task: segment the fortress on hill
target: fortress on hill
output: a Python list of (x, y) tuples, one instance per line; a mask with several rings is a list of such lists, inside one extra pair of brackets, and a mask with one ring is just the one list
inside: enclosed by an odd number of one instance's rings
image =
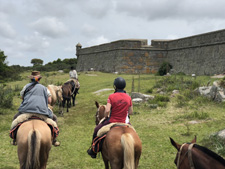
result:
[(221, 30), (173, 40), (151, 40), (151, 45), (148, 45), (148, 41), (145, 39), (134, 39), (120, 40), (95, 46), (84, 48), (78, 43), (76, 47), (76, 54), (78, 59), (77, 68), (76, 66), (77, 71), (87, 71), (93, 68), (96, 71), (108, 72), (131, 73), (156, 73), (161, 65), (164, 61), (169, 62), (173, 66), (173, 70), (175, 73), (182, 72), (186, 74), (209, 75), (225, 73), (225, 29)]

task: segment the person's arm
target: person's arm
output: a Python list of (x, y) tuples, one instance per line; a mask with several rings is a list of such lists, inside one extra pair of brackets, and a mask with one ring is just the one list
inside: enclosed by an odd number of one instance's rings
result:
[(131, 106), (130, 108), (129, 106), (128, 113), (129, 115), (133, 114), (133, 106)]
[(26, 89), (26, 84), (21, 91), (20, 94), (22, 101), (23, 99), (24, 93)]
[(106, 108), (106, 112), (107, 116), (109, 116), (111, 109), (111, 104), (109, 103), (107, 103)]

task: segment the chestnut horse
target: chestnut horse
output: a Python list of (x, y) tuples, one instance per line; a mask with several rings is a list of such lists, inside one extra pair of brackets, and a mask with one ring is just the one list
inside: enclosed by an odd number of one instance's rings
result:
[(225, 169), (225, 160), (221, 157), (215, 153), (208, 149), (204, 147), (200, 146), (196, 144), (196, 136), (192, 141), (191, 143), (185, 143), (181, 145), (177, 143), (171, 138), (170, 139), (171, 143), (177, 150), (178, 151), (174, 162), (176, 163), (177, 169)]
[[(111, 169), (137, 169), (142, 149), (142, 144), (140, 139), (136, 132), (131, 128), (123, 126), (117, 126), (112, 128), (111, 128), (109, 132), (107, 134), (103, 143), (101, 152), (105, 166), (105, 169), (109, 169), (109, 164), (110, 162)], [(99, 105), (97, 101), (95, 106), (99, 109), (98, 110), (96, 114), (96, 122), (104, 117), (108, 116), (105, 112), (105, 106), (103, 105)]]
[(52, 143), (52, 138), (51, 131), (49, 127), (44, 121), (36, 119), (28, 121), (22, 123), (17, 132), (16, 143), (17, 141), (18, 151), (18, 156), (20, 164), (20, 169), (45, 169), (46, 167), (50, 149), (51, 149)]

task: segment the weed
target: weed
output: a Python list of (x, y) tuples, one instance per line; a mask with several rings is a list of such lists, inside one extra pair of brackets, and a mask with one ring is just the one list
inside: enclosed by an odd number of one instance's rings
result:
[(216, 134), (211, 134), (213, 135), (208, 136), (205, 138), (204, 138), (202, 142), (203, 142), (203, 145), (210, 149), (212, 149), (217, 153), (223, 155), (221, 156), (225, 156), (225, 143), (224, 139), (220, 137)]

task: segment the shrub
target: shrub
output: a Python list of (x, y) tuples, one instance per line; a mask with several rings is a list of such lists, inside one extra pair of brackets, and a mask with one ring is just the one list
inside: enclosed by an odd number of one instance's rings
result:
[(2, 85), (0, 85), (0, 106), (3, 108), (12, 108), (13, 104), (13, 95), (14, 97), (13, 90), (10, 88), (6, 88)]
[(154, 99), (153, 100), (149, 100), (149, 103), (152, 104), (157, 104), (157, 106), (162, 107), (166, 107), (167, 106), (167, 102), (171, 101), (170, 100), (168, 96), (160, 95), (156, 95)]
[(172, 65), (167, 62), (163, 62), (158, 71), (158, 74), (161, 76), (166, 75), (170, 70), (171, 68), (172, 70)]

